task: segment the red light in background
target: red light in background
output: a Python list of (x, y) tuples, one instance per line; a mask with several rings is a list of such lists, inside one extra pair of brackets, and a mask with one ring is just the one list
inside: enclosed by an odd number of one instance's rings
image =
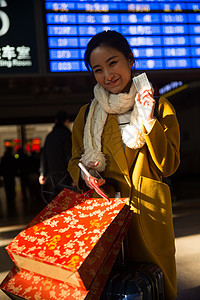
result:
[[(41, 143), (41, 139), (39, 138), (35, 138), (27, 140), (26, 145), (26, 149), (27, 153), (36, 152), (40, 152)], [(15, 139), (11, 140), (6, 140), (4, 141), (4, 145), (5, 147), (9, 147), (9, 146), (13, 147), (15, 154), (22, 146), (22, 140), (20, 139)]]

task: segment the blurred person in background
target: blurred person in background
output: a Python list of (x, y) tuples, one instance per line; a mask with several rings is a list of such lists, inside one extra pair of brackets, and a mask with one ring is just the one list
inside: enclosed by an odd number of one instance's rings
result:
[[(64, 111), (62, 110), (57, 112), (55, 119), (55, 125), (52, 130), (47, 136), (44, 145), (44, 147), (41, 153), (40, 164), (40, 170), (39, 183), (44, 187), (42, 188), (46, 190), (54, 193), (49, 195), (49, 200), (53, 199), (55, 195), (54, 191), (56, 194), (62, 190), (62, 185), (61, 187), (60, 182), (66, 186), (71, 186), (72, 180), (67, 169), (69, 160), (71, 156), (71, 146), (72, 148), (71, 132), (69, 128), (70, 120), (69, 115)], [(52, 177), (48, 180), (49, 176)], [(46, 187), (43, 186), (46, 185)]]
[(20, 179), (21, 190), (22, 196), (22, 200), (25, 207), (27, 207), (29, 198), (28, 185), (28, 176), (30, 171), (29, 158), (28, 154), (25, 152), (27, 151), (22, 148), (19, 148), (17, 151), (18, 156), (17, 157), (17, 163), (18, 175)]
[(6, 196), (7, 204), (7, 214), (10, 215), (14, 215), (16, 212), (16, 207), (15, 200), (16, 196), (15, 185), (15, 176), (17, 176), (17, 163), (15, 158), (13, 154), (13, 148), (11, 147), (7, 147), (2, 158), (1, 157), (0, 169), (0, 173), (4, 180), (4, 184)]
[(34, 212), (38, 212), (42, 209), (44, 208), (44, 202), (42, 201), (40, 185), (39, 180), (38, 182), (40, 163), (40, 153), (38, 153), (35, 151), (31, 151), (29, 158), (29, 166), (28, 183), (28, 187), (30, 196), (31, 206), (31, 211)]

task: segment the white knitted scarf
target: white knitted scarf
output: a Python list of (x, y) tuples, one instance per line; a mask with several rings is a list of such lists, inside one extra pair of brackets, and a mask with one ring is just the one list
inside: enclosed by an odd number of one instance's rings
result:
[(134, 149), (141, 148), (145, 144), (145, 140), (142, 133), (142, 119), (140, 115), (138, 105), (135, 101), (135, 97), (137, 92), (133, 83), (131, 87), (129, 93), (111, 94), (101, 86), (98, 83), (94, 88), (94, 98), (91, 103), (85, 126), (84, 131), (83, 145), (85, 150), (81, 158), (82, 163), (87, 166), (89, 161), (99, 162), (99, 165), (95, 169), (100, 172), (104, 171), (106, 164), (106, 160), (105, 155), (101, 152), (102, 146), (101, 142), (103, 130), (107, 119), (108, 114), (121, 114), (126, 112), (133, 108), (130, 119), (130, 124), (124, 127), (122, 135), (122, 139), (125, 144), (130, 148)]

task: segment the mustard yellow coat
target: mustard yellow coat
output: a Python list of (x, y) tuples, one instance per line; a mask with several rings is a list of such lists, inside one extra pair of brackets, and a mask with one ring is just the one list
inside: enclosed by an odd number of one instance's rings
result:
[[(172, 219), (171, 198), (169, 186), (162, 182), (162, 177), (166, 177), (171, 175), (175, 172), (179, 165), (180, 161), (179, 149), (180, 145), (180, 138), (179, 127), (174, 108), (167, 99), (161, 97), (159, 100), (158, 117), (154, 122), (151, 130), (148, 134), (143, 126), (143, 132), (145, 137), (146, 143), (142, 148), (136, 150), (126, 147), (124, 151), (120, 132), (116, 115), (108, 115), (102, 138), (102, 150), (106, 157), (107, 163), (106, 168), (102, 175), (103, 178), (112, 178), (118, 181), (122, 197), (129, 197), (133, 214), (132, 221), (126, 239), (126, 247), (125, 255), (127, 263), (138, 261), (154, 262), (159, 265), (164, 273), (166, 299), (176, 299), (176, 271), (175, 256), (174, 233)], [(73, 179), (79, 184), (80, 174), (80, 170), (77, 165), (83, 152), (83, 133), (85, 122), (84, 117), (87, 104), (80, 109), (80, 110), (74, 123), (72, 135), (72, 157), (68, 165), (68, 169)], [(110, 197), (114, 197), (114, 189), (110, 185), (103, 187)]]

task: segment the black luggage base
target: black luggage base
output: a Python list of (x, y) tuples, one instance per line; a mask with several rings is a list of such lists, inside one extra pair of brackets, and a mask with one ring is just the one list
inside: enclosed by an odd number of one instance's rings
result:
[(116, 264), (111, 273), (101, 296), (99, 300), (160, 300), (165, 300), (164, 291), (163, 274), (159, 266), (155, 264), (147, 263), (136, 263), (130, 267), (126, 267), (120, 266)]

